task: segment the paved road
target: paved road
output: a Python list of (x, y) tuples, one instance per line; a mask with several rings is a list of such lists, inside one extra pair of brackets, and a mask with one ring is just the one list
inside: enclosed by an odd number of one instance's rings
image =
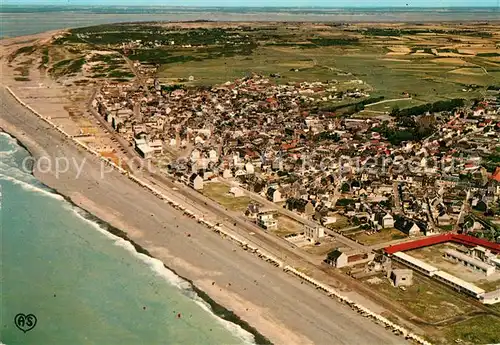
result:
[[(1, 104), (0, 126), (7, 128), (29, 147), (35, 157), (70, 157), (85, 162), (82, 174), (76, 179), (76, 168), (72, 165), (69, 171), (56, 178), (53, 169), (45, 173), (37, 170), (34, 174), (45, 183), (112, 224), (127, 231), (128, 236), (137, 243), (147, 249), (179, 274), (193, 280), (195, 284), (208, 291), (216, 301), (228, 306), (278, 344), (405, 344), (404, 340), (340, 304), (245, 251), (228, 241), (221, 240), (219, 236), (178, 212), (117, 172), (111, 171), (101, 178), (101, 162), (75, 146), (38, 118), (23, 108), (2, 88), (0, 92)], [(210, 292), (211, 285), (206, 281), (215, 281), (220, 289)], [(259, 313), (252, 313), (244, 309), (249, 307)]]
[(395, 214), (401, 214), (402, 212), (400, 196), (399, 189), (399, 184), (396, 180), (394, 183), (393, 181), (393, 190), (394, 200)]

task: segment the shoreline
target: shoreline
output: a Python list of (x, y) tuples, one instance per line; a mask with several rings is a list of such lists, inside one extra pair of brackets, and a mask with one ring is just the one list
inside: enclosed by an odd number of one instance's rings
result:
[[(92, 190), (86, 187), (91, 183), (95, 188), (95, 180), (87, 175), (93, 176), (95, 157), (89, 161), (88, 170), (78, 180), (70, 179), (70, 185), (65, 178), (54, 179), (51, 174), (35, 172), (33, 176), (46, 185), (59, 185), (61, 189), (51, 187), (63, 195), (73, 196), (72, 203), (100, 219), (105, 216), (106, 222), (116, 228), (124, 228), (128, 239), (147, 251), (179, 276), (184, 277), (213, 301), (227, 310), (231, 307), (232, 316), (236, 316), (275, 344), (295, 344), (364, 343), (370, 339), (373, 344), (402, 344), (408, 342), (402, 337), (396, 335), (374, 319), (371, 312), (352, 303), (344, 303), (326, 290), (327, 293), (318, 292), (311, 279), (305, 279), (300, 273), (276, 268), (267, 262), (263, 254), (253, 255), (233, 241), (222, 240), (220, 235), (180, 212), (116, 171), (105, 180), (100, 180), (99, 196), (103, 193), (109, 197), (91, 200), (71, 190), (78, 188), (88, 195), (92, 195)], [(35, 157), (40, 155), (55, 156), (61, 153), (82, 157), (84, 150), (59, 138), (61, 134), (18, 101), (5, 89), (4, 93), (10, 96), (13, 102), (0, 125), (7, 132), (23, 143)], [(152, 234), (147, 224), (155, 219), (149, 215), (156, 212), (163, 213), (172, 227), (179, 222), (176, 217), (169, 217), (168, 213), (181, 215), (182, 227), (192, 235), (188, 240), (185, 234), (178, 237), (170, 233), (167, 242), (161, 240), (161, 236)], [(120, 196), (120, 209), (129, 209), (126, 197), (132, 185), (134, 190), (134, 212), (139, 212), (136, 217), (116, 216), (109, 207), (110, 198)], [(103, 183), (113, 180), (113, 191), (107, 190)], [(195, 242), (202, 238), (201, 253), (197, 252)], [(349, 331), (352, 325), (357, 325), (362, 332), (354, 333)], [(160, 211), (152, 206), (152, 202), (162, 205)], [(145, 201), (139, 207), (137, 199)], [(227, 282), (231, 282), (231, 287), (223, 286)], [(211, 286), (213, 281), (217, 283), (216, 287)], [(314, 324), (307, 321), (314, 319)], [(122, 214), (130, 214), (129, 210)], [(296, 304), (300, 299), (303, 303)]]
[[(52, 6), (63, 10), (36, 11), (37, 8), (43, 8), (43, 6), (31, 5), (20, 6), (12, 5), (6, 8), (27, 8), (35, 11), (11, 11), (0, 12), (1, 15), (11, 17), (9, 21), (4, 20), (4, 30), (0, 36), (0, 45), (6, 40), (43, 34), (49, 31), (65, 31), (71, 28), (80, 28), (101, 25), (139, 23), (145, 24), (158, 23), (177, 25), (185, 23), (189, 24), (205, 22), (214, 24), (265, 23), (328, 23), (351, 24), (401, 24), (418, 25), (422, 23), (435, 24), (463, 24), (499, 23), (496, 6), (465, 7), (421, 7), (409, 8), (404, 6), (396, 7), (347, 7), (315, 8), (289, 7), (269, 7), (264, 10), (260, 7), (190, 7), (138, 6), (138, 8), (159, 8), (160, 12), (115, 11), (101, 12), (89, 9), (79, 10), (77, 6), (68, 6), (69, 11), (63, 6)], [(65, 12), (84, 19), (77, 24), (61, 20), (61, 24), (48, 25), (39, 29), (9, 30), (9, 26), (20, 21), (25, 21), (27, 25), (32, 25), (29, 16), (49, 18), (53, 14), (65, 14)]]
[[(218, 317), (226, 321), (233, 323), (254, 336), (255, 344), (262, 345), (273, 345), (273, 343), (263, 335), (258, 332), (258, 330), (242, 319), (231, 310), (217, 303), (206, 293), (198, 287), (196, 286), (194, 282), (178, 273), (172, 268), (162, 262), (163, 267), (175, 274), (176, 276), (189, 283), (193, 292), (205, 302), (210, 305), (211, 312)], [(162, 261), (152, 255), (148, 250), (129, 238), (126, 232), (113, 226), (107, 222), (94, 215), (88, 211), (77, 205), (68, 197), (59, 193), (55, 189), (48, 187), (57, 194), (64, 198), (65, 201), (84, 212), (83, 217), (88, 220), (95, 223), (104, 230), (130, 243), (134, 248), (137, 253), (143, 254), (151, 258)]]
[[(273, 345), (273, 343), (263, 335), (254, 327), (242, 319), (235, 313), (231, 310), (221, 305), (214, 300), (205, 292), (201, 288), (197, 287), (193, 281), (181, 275), (173, 269), (162, 262), (164, 268), (170, 271), (183, 280), (189, 283), (190, 287), (195, 294), (210, 306), (211, 312), (218, 317), (224, 320), (232, 323), (240, 327), (247, 332), (253, 335), (255, 344), (260, 345)], [(49, 192), (61, 196), (69, 205), (82, 211), (81, 216), (87, 220), (97, 224), (101, 229), (130, 243), (134, 248), (137, 253), (143, 254), (151, 258), (161, 261), (153, 255), (145, 248), (134, 241), (128, 236), (126, 232), (116, 227), (105, 221), (78, 205), (68, 196), (61, 193), (56, 189), (47, 185), (38, 179), (31, 170), (31, 175), (41, 183)], [(24, 143), (12, 133), (0, 126), (0, 132), (5, 133), (14, 139), (18, 145), (27, 151), (32, 158), (37, 158)]]
[[(201, 283), (206, 283), (209, 279), (198, 280), (206, 275), (204, 273), (201, 278), (196, 272), (192, 276), (190, 268), (185, 273), (185, 267), (180, 266), (181, 272), (167, 263), (163, 257), (153, 254), (159, 243), (152, 242), (150, 247), (138, 243), (137, 238), (141, 238), (142, 234), (136, 230), (137, 228), (131, 225), (128, 221), (130, 219), (120, 219), (115, 223), (116, 217), (112, 216), (105, 221), (102, 217), (103, 215), (110, 216), (105, 210), (92, 208), (96, 205), (86, 198), (80, 199), (80, 195), (74, 195), (58, 188), (53, 187), (54, 181), (50, 175), (44, 174), (34, 170), (32, 174), (36, 179), (50, 190), (63, 198), (72, 205), (83, 211), (87, 220), (94, 221), (104, 230), (129, 242), (137, 252), (159, 260), (163, 266), (180, 278), (189, 283), (192, 289), (198, 296), (202, 300), (211, 307), (211, 311), (215, 316), (232, 323), (240, 327), (254, 337), (256, 344), (281, 344), (285, 342), (275, 338), (273, 341), (258, 328), (251, 323), (254, 318), (260, 318), (259, 313), (247, 312), (246, 315), (252, 317), (245, 319), (236, 313), (236, 310), (231, 307), (232, 303), (226, 303), (226, 293), (231, 292), (223, 288), (219, 294), (219, 289), (223, 285), (217, 284), (217, 288), (211, 292), (208, 284), (203, 285), (209, 290), (204, 290), (195, 280)], [(51, 150), (54, 147), (45, 147), (32, 136), (32, 132), (22, 129), (18, 126), (10, 122), (0, 121), (0, 126), (1, 130), (14, 138), (18, 144), (29, 152), (31, 156), (35, 158), (42, 156), (51, 155), (45, 149)], [(287, 334), (292, 334), (292, 329), (286, 328), (282, 328), (286, 326), (279, 323), (275, 325), (276, 329), (271, 332), (271, 336), (277, 332), (281, 335)], [(13, 98), (14, 101), (32, 116), (34, 115), (31, 109), (25, 107)], [(313, 344), (306, 341), (304, 336), (303, 340), (295, 341), (291, 341), (291, 344)], [(244, 299), (243, 304), (255, 310), (256, 306), (252, 303)], [(207, 231), (203, 225), (196, 223), (198, 228), (205, 233), (214, 233), (211, 231)], [(228, 241), (221, 240), (220, 236), (215, 234), (217, 242), (221, 242), (232, 243)], [(45, 122), (44, 128), (39, 127), (41, 132), (49, 128)], [(149, 198), (155, 200), (159, 199), (148, 192)], [(209, 282), (215, 281), (219, 283), (217, 277), (211, 277)], [(161, 203), (176, 212), (180, 212), (162, 202)], [(230, 282), (238, 281), (235, 277), (231, 277)], [(239, 300), (240, 304), (237, 303), (232, 306), (241, 307), (241, 300)], [(180, 261), (185, 261), (184, 256), (179, 256)], [(77, 145), (70, 145), (81, 152)], [(265, 326), (267, 330), (274, 322)], [(295, 339), (299, 339), (298, 334), (294, 333)], [(139, 187), (135, 182), (129, 181), (135, 186)], [(187, 217), (182, 223), (190, 221)], [(234, 270), (230, 275), (237, 274)], [(199, 269), (197, 263), (195, 268)], [(100, 207), (100, 202), (96, 204)], [(157, 252), (161, 256), (162, 252)], [(63, 182), (62, 189), (65, 187)], [(91, 209), (99, 212), (93, 212)], [(383, 328), (381, 331), (386, 332)], [(199, 268), (202, 269), (203, 264)], [(195, 231), (190, 230), (191, 233)], [(133, 239), (136, 236), (140, 236)]]
[[(393, 332), (404, 336), (405, 339), (412, 339), (420, 344), (430, 344), (422, 338), (398, 325), (360, 305), (343, 296), (337, 291), (309, 277), (289, 266), (281, 266), (285, 263), (274, 262), (286, 273), (291, 273), (303, 281), (308, 283), (320, 290), (327, 293), (327, 298), (335, 298), (342, 304), (346, 304), (351, 307), (351, 309), (360, 313), (366, 318), (372, 318), (375, 325), (381, 328), (385, 325), (386, 327), (392, 328)], [(253, 335), (254, 335), (256, 342), (257, 340), (256, 334), (261, 335), (258, 331), (247, 322), (242, 319), (232, 311), (215, 302), (208, 294), (196, 286), (192, 280), (185, 278), (174, 270), (168, 267), (162, 260), (158, 259), (163, 265), (165, 267), (170, 270), (179, 277), (188, 281), (195, 292), (199, 293), (199, 297), (201, 298), (211, 306), (220, 307), (219, 311), (222, 312), (226, 310), (230, 312), (230, 320), (229, 320), (214, 312), (217, 316), (234, 323), (237, 324), (245, 330)], [(69, 197), (53, 188), (60, 195), (74, 205), (83, 210), (88, 214), (97, 219), (98, 221), (110, 226), (113, 230), (105, 229), (109, 232), (130, 242), (134, 247), (137, 252), (142, 253), (153, 258), (155, 257), (147, 250), (134, 241), (123, 231), (114, 226), (109, 223), (104, 221), (83, 206), (79, 205)], [(67, 134), (61, 129), (53, 127), (54, 125), (48, 120), (44, 118), (32, 108), (21, 100), (7, 87), (6, 89), (16, 101), (19, 104), (31, 114), (33, 114), (50, 126), (60, 132), (60, 134), (67, 136)], [(126, 178), (133, 181), (140, 186), (142, 182), (134, 176), (130, 176)], [(197, 223), (204, 223), (209, 228), (213, 228), (213, 225), (209, 227), (207, 222), (200, 218)], [(75, 147), (79, 146), (89, 153), (89, 149), (80, 143)], [(165, 197), (158, 195), (151, 195), (156, 198), (165, 200)], [(265, 258), (269, 256), (264, 253), (258, 254), (259, 258), (263, 256)], [(269, 262), (269, 259), (276, 262), (276, 258), (263, 259)], [(39, 180), (42, 180), (36, 174), (32, 174)], [(200, 296), (205, 297), (214, 303), (209, 302)], [(116, 166), (115, 166), (115, 170), (124, 170)], [(264, 339), (271, 343), (268, 339), (263, 336)], [(185, 210), (181, 205), (180, 210)], [(107, 159), (100, 157), (102, 161)], [(240, 242), (240, 239), (233, 242)], [(174, 209), (179, 209), (179, 207), (174, 207)], [(108, 161), (108, 164), (114, 165)], [(260, 249), (255, 248), (257, 252)], [(382, 330), (383, 332), (387, 332), (387, 330)], [(21, 135), (25, 135), (24, 131)], [(16, 140), (21, 141), (17, 137)], [(111, 232), (116, 230), (116, 233)], [(237, 320), (236, 322), (231, 319)], [(156, 194), (154, 191), (152, 194)], [(228, 234), (231, 238), (231, 234)], [(248, 325), (249, 329), (246, 328)]]
[[(196, 230), (187, 223), (194, 223), (182, 215), (176, 222), (176, 216), (168, 219), (168, 215), (182, 214), (183, 208), (169, 206), (132, 176), (128, 178), (119, 175), (119, 168), (106, 181), (84, 177), (82, 181), (58, 179), (46, 173), (33, 173), (34, 177), (47, 186), (59, 186), (51, 189), (87, 214), (99, 220), (99, 224), (109, 225), (106, 231), (131, 243), (136, 251), (159, 260), (169, 270), (189, 283), (198, 296), (210, 305), (215, 315), (238, 325), (255, 336), (253, 332), (241, 326), (243, 322), (271, 343), (270, 338), (276, 344), (298, 344), (353, 343), (361, 343), (372, 340), (374, 344), (401, 344), (407, 342), (400, 338), (394, 339), (381, 323), (369, 319), (377, 319), (377, 315), (363, 307), (346, 300), (328, 286), (320, 287), (308, 277), (298, 274), (290, 267), (277, 270), (256, 255), (244, 253), (245, 258), (238, 256), (235, 249), (224, 251), (224, 247), (238, 248), (239, 241), (220, 241), (226, 234), (207, 229), (206, 222), (197, 221)], [(95, 156), (90, 159), (99, 164), (99, 159), (80, 143), (71, 138), (57, 126), (8, 89), (16, 104), (23, 108), (22, 112), (14, 107), (6, 118), (6, 127), (11, 126), (20, 137), (6, 129), (34, 157), (43, 155), (55, 157), (61, 153), (80, 157)], [(235, 288), (223, 287), (210, 271), (206, 274), (205, 256), (196, 258), (197, 254), (184, 252), (192, 250), (190, 239), (166, 241), (148, 229), (149, 217), (143, 217), (146, 223), (137, 225), (141, 216), (151, 216), (154, 208), (150, 208), (153, 199), (157, 199), (155, 203), (162, 203), (167, 221), (171, 227), (177, 223), (196, 238), (203, 232), (210, 233), (199, 237), (216, 237), (215, 241), (201, 245), (202, 252), (214, 254), (213, 260), (221, 262), (208, 268), (225, 277), (223, 281), (239, 286)], [(138, 220), (126, 216), (130, 214), (130, 205), (120, 199), (120, 205), (110, 205), (113, 197), (103, 189), (103, 198), (85, 190), (110, 182), (118, 192), (113, 194), (115, 198), (140, 187), (145, 191), (134, 202), (145, 202)], [(256, 288), (251, 292), (241, 291), (241, 287), (250, 290), (249, 282), (260, 282), (264, 276), (273, 276), (271, 281), (286, 282), (290, 287), (272, 283), (264, 288)], [(362, 336), (348, 332), (354, 323), (359, 326)], [(95, 169), (91, 166), (84, 174), (91, 176)], [(303, 288), (298, 283), (298, 276), (305, 283)], [(27, 123), (14, 119), (13, 114), (17, 115)], [(218, 314), (216, 310), (224, 314), (228, 311), (227, 319)], [(168, 236), (175, 235), (175, 229), (170, 229)], [(244, 275), (252, 276), (251, 280), (245, 281)], [(213, 281), (217, 281), (217, 288), (210, 286)], [(266, 290), (278, 290), (269, 295)], [(314, 286), (323, 292), (315, 292)], [(133, 183), (135, 188), (126, 189)], [(137, 205), (137, 211), (141, 211), (141, 206)], [(249, 275), (246, 270), (254, 272)], [(315, 325), (309, 324), (312, 319)]]

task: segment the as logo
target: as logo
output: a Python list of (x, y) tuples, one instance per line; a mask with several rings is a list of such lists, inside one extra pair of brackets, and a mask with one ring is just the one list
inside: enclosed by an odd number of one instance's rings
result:
[(32, 329), (36, 326), (37, 320), (35, 316), (36, 315), (30, 314), (27, 315), (20, 313), (15, 316), (14, 320), (16, 327), (26, 333), (28, 331)]

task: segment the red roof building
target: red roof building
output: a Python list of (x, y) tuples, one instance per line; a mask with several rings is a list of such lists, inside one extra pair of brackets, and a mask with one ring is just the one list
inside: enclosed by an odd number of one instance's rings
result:
[(497, 167), (494, 173), (492, 174), (491, 179), (496, 180), (494, 181), (500, 182), (500, 167)]
[(500, 253), (500, 244), (491, 242), (471, 236), (460, 234), (448, 233), (428, 237), (409, 242), (394, 245), (384, 248), (384, 251), (388, 254), (393, 254), (400, 251), (405, 251), (409, 250), (416, 249), (441, 243), (450, 242), (454, 242), (466, 245), (473, 246), (481, 246), (491, 250), (493, 252)]

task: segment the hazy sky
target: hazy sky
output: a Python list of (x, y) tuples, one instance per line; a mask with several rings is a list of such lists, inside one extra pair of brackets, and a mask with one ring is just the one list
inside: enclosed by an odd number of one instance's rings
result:
[(473, 6), (485, 6), (494, 7), (498, 6), (499, 0), (271, 0), (249, 0), (245, 1), (239, 0), (150, 0), (146, 1), (142, 0), (0, 0), (3, 4), (7, 4), (68, 5), (116, 5), (120, 6), (141, 5), (202, 6), (314, 6), (337, 7), (363, 7), (386, 6), (393, 6), (404, 7), (408, 5), (410, 7), (432, 7)]

